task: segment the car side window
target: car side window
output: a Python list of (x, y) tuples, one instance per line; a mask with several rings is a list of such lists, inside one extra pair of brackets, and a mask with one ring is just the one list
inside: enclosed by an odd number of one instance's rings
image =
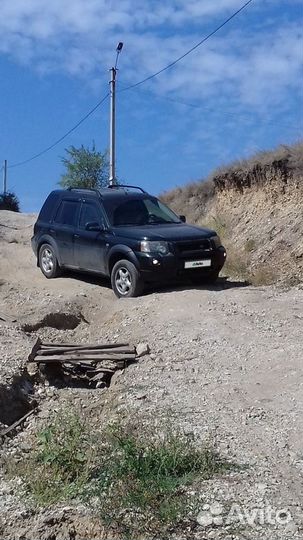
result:
[(56, 223), (67, 226), (74, 227), (76, 226), (78, 210), (79, 202), (71, 200), (62, 200), (54, 220)]
[(81, 229), (85, 229), (88, 222), (89, 223), (93, 223), (91, 222), (98, 223), (99, 226), (103, 223), (102, 212), (101, 214), (101, 209), (99, 208), (94, 204), (93, 204), (85, 202), (82, 205), (80, 215), (79, 228)]

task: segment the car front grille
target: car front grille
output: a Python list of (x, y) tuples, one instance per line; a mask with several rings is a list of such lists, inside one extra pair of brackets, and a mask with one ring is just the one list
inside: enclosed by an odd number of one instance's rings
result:
[(197, 255), (201, 254), (201, 252), (209, 251), (213, 248), (209, 239), (200, 239), (202, 240), (184, 241), (176, 242), (175, 244), (176, 250), (180, 255), (185, 257)]

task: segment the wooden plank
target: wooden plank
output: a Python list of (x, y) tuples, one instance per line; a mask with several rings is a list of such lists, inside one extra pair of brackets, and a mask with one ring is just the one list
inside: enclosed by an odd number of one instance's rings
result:
[(86, 354), (95, 355), (101, 354), (112, 355), (121, 354), (119, 355), (130, 354), (135, 354), (135, 348), (122, 348), (104, 349), (101, 347), (97, 349), (92, 349), (84, 347), (77, 348), (65, 348), (52, 348), (51, 349), (47, 348), (43, 349), (42, 347), (35, 351), (38, 356), (47, 356), (59, 354), (59, 355), (72, 353), (75, 354)]
[(95, 376), (99, 374), (100, 373), (110, 374), (114, 374), (115, 372), (115, 370), (108, 368), (101, 367), (103, 368), (96, 369), (92, 371), (87, 372), (87, 376), (90, 378)]
[(66, 362), (71, 363), (76, 363), (84, 361), (97, 362), (107, 361), (115, 363), (121, 361), (135, 361), (135, 354), (121, 355), (110, 355), (112, 356), (102, 354), (98, 355), (80, 355), (61, 355), (41, 356), (37, 356), (31, 361), (37, 363), (62, 363)]
[(26, 414), (11, 425), (4, 429), (0, 432), (0, 436), (4, 436), (11, 432), (12, 431), (17, 427), (26, 419), (31, 415), (37, 412), (38, 410), (37, 406), (36, 408), (32, 409), (26, 413)]
[(109, 349), (121, 347), (133, 347), (128, 343), (104, 344), (91, 344), (79, 345), (72, 343), (73, 344), (64, 343), (60, 344), (60, 343), (56, 344), (52, 343), (42, 343), (40, 348), (60, 348), (64, 347), (65, 348), (69, 348), (81, 350), (82, 348), (91, 350), (94, 349), (98, 349), (100, 348), (105, 349)]
[(41, 339), (38, 337), (33, 347), (31, 352), (28, 357), (28, 362), (33, 362), (37, 352), (40, 349), (41, 345)]
[[(96, 368), (94, 363), (82, 361), (81, 363), (77, 363), (76, 366), (76, 369), (81, 370), (85, 370), (86, 372), (88, 371), (95, 370)], [(75, 366), (73, 365), (72, 366), (74, 370), (75, 368)]]

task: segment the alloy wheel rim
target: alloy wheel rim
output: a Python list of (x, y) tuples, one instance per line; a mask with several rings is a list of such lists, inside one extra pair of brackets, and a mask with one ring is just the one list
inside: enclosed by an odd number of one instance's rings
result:
[(49, 249), (47, 248), (43, 250), (41, 258), (41, 262), (43, 270), (47, 273), (49, 273), (53, 270), (54, 264), (54, 257), (52, 251)]
[(130, 273), (128, 269), (124, 267), (122, 267), (117, 270), (115, 277), (115, 284), (118, 291), (120, 295), (125, 295), (130, 291), (132, 283), (131, 281), (131, 277)]

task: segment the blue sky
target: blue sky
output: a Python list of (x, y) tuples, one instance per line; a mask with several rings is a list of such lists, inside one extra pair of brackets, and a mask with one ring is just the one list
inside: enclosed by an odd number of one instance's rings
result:
[[(204, 177), (217, 166), (279, 144), (288, 144), (303, 137), (302, 65), (303, 53), (302, 27), (303, 17), (301, 0), (254, 0), (243, 12), (206, 43), (172, 68), (138, 88), (117, 94), (117, 173), (121, 180), (141, 185), (154, 194)], [(118, 77), (120, 89), (143, 78), (160, 69), (181, 55), (238, 9), (245, 0), (78, 0), (1, 0), (0, 37), (0, 161), (7, 159), (9, 165), (25, 160), (51, 144), (81, 119), (108, 91), (109, 68), (114, 64), (117, 41), (124, 41), (124, 48), (120, 56)], [(71, 135), (51, 151), (25, 165), (8, 169), (8, 187), (18, 193), (23, 211), (37, 211), (49, 191), (56, 187), (63, 169), (60, 159), (69, 145), (91, 145), (93, 140), (102, 152), (108, 147), (108, 128), (109, 105), (107, 101)]]

